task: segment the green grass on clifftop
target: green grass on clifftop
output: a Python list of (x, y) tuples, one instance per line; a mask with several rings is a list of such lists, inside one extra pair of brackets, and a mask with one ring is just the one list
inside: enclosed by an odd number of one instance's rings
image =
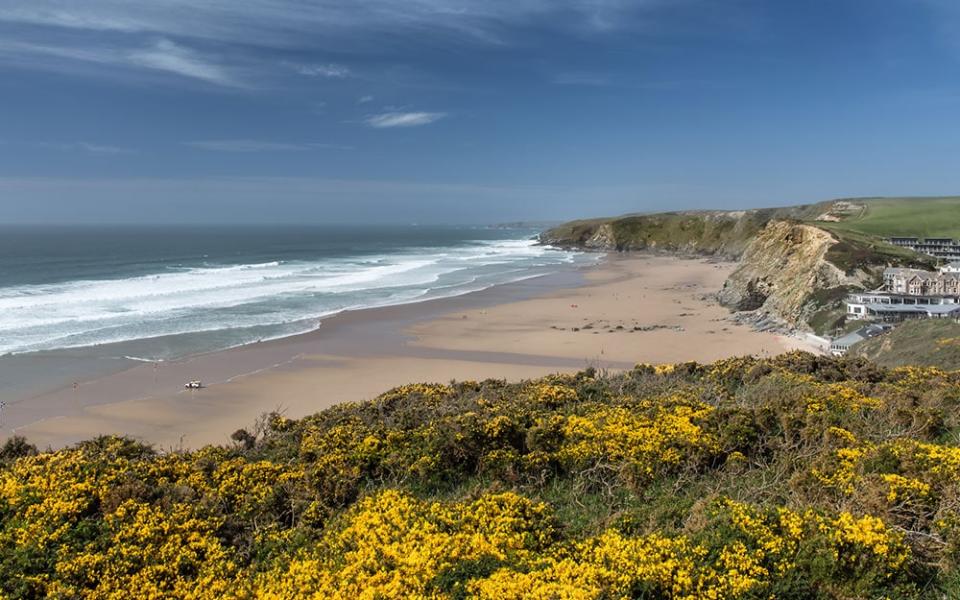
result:
[(960, 238), (960, 197), (933, 197), (929, 198), (881, 198), (850, 201), (862, 207), (838, 223), (816, 223), (826, 229), (856, 232), (880, 237), (901, 236)]

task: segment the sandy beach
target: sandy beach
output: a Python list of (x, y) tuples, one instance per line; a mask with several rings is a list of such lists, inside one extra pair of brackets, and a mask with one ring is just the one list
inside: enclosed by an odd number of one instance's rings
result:
[[(732, 321), (729, 312), (712, 298), (735, 265), (700, 259), (639, 255), (610, 257), (581, 271), (537, 278), (455, 298), (345, 313), (326, 319), (315, 332), (167, 363), (146, 363), (108, 376), (6, 404), (0, 439), (16, 433), (41, 446), (59, 447), (100, 434), (126, 434), (167, 449), (226, 442), (235, 429), (251, 426), (262, 413), (277, 410), (294, 419), (341, 402), (369, 399), (393, 386), (411, 382), (496, 378), (514, 380), (586, 368), (625, 369), (638, 362), (659, 363), (693, 360), (705, 362), (732, 355), (771, 355), (793, 349), (815, 349), (801, 339), (753, 331)], [(201, 378), (208, 387), (195, 391), (183, 390), (183, 382)]]

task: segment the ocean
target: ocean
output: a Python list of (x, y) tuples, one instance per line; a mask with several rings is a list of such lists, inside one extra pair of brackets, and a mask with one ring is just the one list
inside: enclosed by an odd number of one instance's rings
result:
[(26, 226), (0, 228), (0, 397), (19, 394), (37, 374), (26, 374), (23, 366), (41, 364), (44, 357), (75, 357), (73, 361), (53, 360), (61, 378), (70, 378), (110, 359), (165, 361), (309, 331), (318, 327), (320, 318), (344, 311), (414, 302), (458, 295), (546, 274), (594, 259), (585, 255), (535, 244), (536, 229), (514, 228), (398, 226), (172, 227), (68, 227)]

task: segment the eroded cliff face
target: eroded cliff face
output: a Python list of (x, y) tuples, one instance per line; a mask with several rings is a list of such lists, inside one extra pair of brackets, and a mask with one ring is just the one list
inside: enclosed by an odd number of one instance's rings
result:
[(866, 274), (847, 274), (827, 260), (828, 250), (838, 242), (830, 233), (810, 225), (784, 221), (771, 221), (755, 237), (744, 252), (738, 267), (725, 283), (718, 296), (721, 303), (736, 311), (752, 311), (778, 319), (792, 326), (806, 329), (811, 316), (819, 307), (816, 297), (817, 291), (861, 287)]
[(598, 226), (594, 232), (583, 243), (584, 247), (594, 250), (609, 250), (617, 248), (617, 242), (612, 225), (607, 222)]

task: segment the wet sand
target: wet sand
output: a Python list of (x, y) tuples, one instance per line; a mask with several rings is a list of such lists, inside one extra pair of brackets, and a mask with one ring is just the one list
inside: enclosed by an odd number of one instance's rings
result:
[[(613, 370), (628, 368), (638, 362), (710, 361), (727, 356), (749, 354), (770, 355), (796, 348), (815, 349), (801, 339), (753, 331), (730, 320), (728, 311), (711, 299), (735, 265), (698, 259), (635, 255), (610, 257), (593, 267), (502, 286), (456, 298), (344, 313), (325, 320), (315, 332), (167, 363), (146, 363), (78, 385), (8, 403), (3, 416), (0, 439), (17, 432), (41, 446), (59, 447), (100, 434), (126, 434), (167, 449), (226, 442), (235, 429), (251, 426), (262, 413), (277, 410), (294, 419), (344, 401), (369, 399), (393, 386), (411, 382), (496, 378), (514, 380), (594, 366)], [(201, 378), (209, 387), (195, 391), (183, 390), (184, 381)]]

